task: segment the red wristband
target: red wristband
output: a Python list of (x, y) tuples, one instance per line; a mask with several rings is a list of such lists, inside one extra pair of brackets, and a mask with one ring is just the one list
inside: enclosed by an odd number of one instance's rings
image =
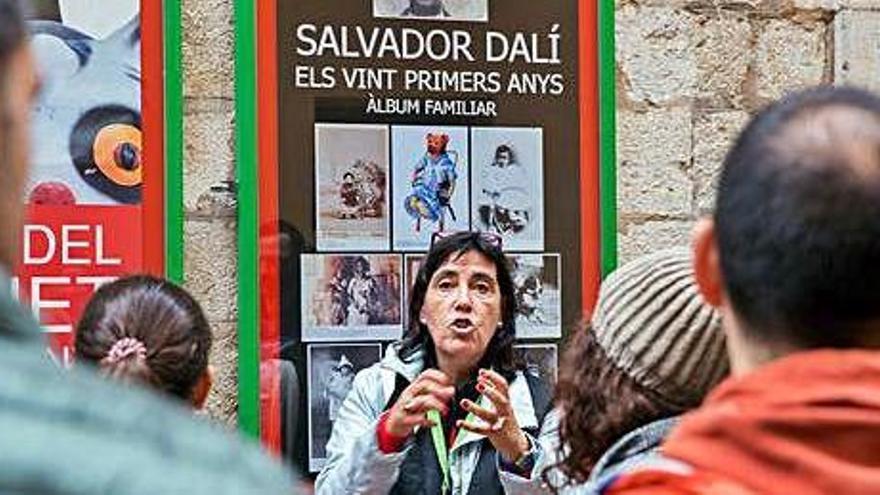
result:
[(406, 442), (407, 437), (399, 437), (391, 433), (387, 430), (386, 425), (390, 416), (390, 411), (387, 411), (381, 415), (378, 423), (376, 432), (379, 450), (384, 454), (390, 454), (400, 452)]

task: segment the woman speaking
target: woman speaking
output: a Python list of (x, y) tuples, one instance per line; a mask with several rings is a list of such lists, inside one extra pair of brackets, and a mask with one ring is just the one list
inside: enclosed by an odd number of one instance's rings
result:
[(436, 239), (416, 276), (409, 303), (407, 329), (403, 340), (390, 346), (383, 361), (357, 374), (353, 388), (340, 409), (327, 448), (328, 460), (316, 483), (316, 493), (326, 495), (357, 493), (382, 494), (502, 494), (514, 491), (522, 476), (527, 477), (543, 453), (535, 437), (551, 401), (551, 389), (528, 373), (522, 373), (514, 360), (513, 347), (515, 336), (515, 299), (512, 279), (499, 237), (481, 233), (463, 232)]

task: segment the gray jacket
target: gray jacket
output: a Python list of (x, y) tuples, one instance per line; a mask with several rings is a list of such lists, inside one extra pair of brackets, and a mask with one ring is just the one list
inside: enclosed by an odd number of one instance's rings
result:
[(0, 446), (0, 494), (34, 493), (58, 495), (249, 494), (282, 494), (295, 492), (291, 476), (251, 444), (242, 442), (192, 417), (190, 410), (135, 387), (124, 387), (101, 378), (83, 365), (68, 371), (57, 368), (47, 356), (36, 322), (10, 297), (9, 280), (0, 272)]
[[(394, 391), (397, 373), (411, 382), (424, 370), (422, 355), (418, 354), (407, 364), (398, 357), (395, 346), (390, 346), (383, 361), (356, 374), (352, 389), (341, 407), (326, 449), (328, 459), (316, 482), (316, 495), (384, 495), (389, 493), (397, 481), (400, 467), (409, 450), (407, 445), (400, 453), (386, 454), (379, 451), (376, 434), (378, 421)], [(451, 490), (454, 495), (468, 495), (472, 475), (480, 456), (481, 441), (486, 437), (462, 430), (450, 451)], [(526, 378), (520, 373), (510, 385), (510, 397), (518, 424), (522, 428), (540, 428)], [(527, 493), (530, 481), (501, 469), (499, 460), (499, 477), (506, 494)], [(543, 453), (541, 440), (530, 439), (537, 450), (537, 462), (541, 462)]]
[[(627, 433), (608, 448), (594, 466), (586, 483), (575, 485), (567, 485), (559, 491), (559, 495), (595, 495), (601, 493), (602, 489), (621, 474), (652, 459), (659, 457), (659, 446), (678, 422), (678, 416), (652, 422)], [(542, 473), (545, 468), (560, 461), (563, 452), (559, 447), (558, 433), (560, 414), (558, 408), (547, 414), (541, 433), (542, 448), (545, 453), (542, 458), (543, 463), (537, 463), (530, 478), (526, 480), (520, 479), (520, 494), (549, 494), (554, 493), (542, 482)], [(551, 477), (554, 484), (558, 486), (565, 485), (565, 478), (556, 470), (551, 470)]]

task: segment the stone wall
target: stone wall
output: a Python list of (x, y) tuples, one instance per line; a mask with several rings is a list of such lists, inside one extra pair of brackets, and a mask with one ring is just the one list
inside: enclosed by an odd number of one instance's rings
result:
[[(669, 245), (687, 243), (695, 218), (712, 207), (715, 177), (726, 149), (751, 112), (792, 89), (828, 82), (857, 84), (880, 90), (880, 0), (659, 0), (623, 1), (616, 8), (616, 40), (617, 46), (619, 243), (622, 260)], [(236, 269), (235, 195), (228, 186), (235, 176), (234, 143), (234, 42), (232, 2), (220, 0), (184, 0), (185, 129), (186, 285), (204, 305), (215, 330), (217, 343), (212, 359), (218, 379), (209, 403), (209, 414), (234, 423), (236, 403), (237, 288)]]
[(646, 0), (619, 2), (616, 9), (618, 140), (619, 247), (622, 261), (665, 246), (686, 243), (696, 218), (711, 210), (714, 198), (714, 184), (721, 161), (732, 139), (754, 111), (791, 90), (822, 83), (855, 84), (880, 90), (880, 0)]
[(236, 415), (237, 401), (237, 261), (236, 210), (235, 193), (229, 186), (235, 178), (234, 61), (233, 3), (226, 0), (183, 0), (183, 47), (185, 114), (184, 121), (185, 285), (203, 305), (215, 333), (215, 343), (211, 358), (215, 374), (215, 385), (208, 403), (208, 414), (233, 424)]

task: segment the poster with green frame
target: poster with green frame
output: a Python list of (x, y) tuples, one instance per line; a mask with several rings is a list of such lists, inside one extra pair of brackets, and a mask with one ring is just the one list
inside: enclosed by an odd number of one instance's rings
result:
[[(410, 0), (287, 2), (240, 0), (235, 2), (237, 147), (239, 193), (239, 422), (241, 429), (307, 472), (319, 471), (335, 411), (354, 373), (380, 358), (383, 346), (399, 337), (405, 325), (407, 280), (435, 231), (478, 230), (497, 233), (522, 279), (538, 290), (536, 312), (517, 319), (518, 339), (536, 349), (552, 349), (593, 306), (601, 279), (616, 263), (614, 56), (614, 7), (612, 1), (438, 0), (410, 4)], [(441, 204), (423, 179), (424, 156), (438, 157), (456, 184)], [(358, 298), (357, 277), (369, 279), (374, 299)], [(434, 5), (436, 12), (420, 12), (422, 4)]]
[(18, 262), (12, 280), (17, 296), (31, 307), (48, 336), (49, 354), (61, 365), (72, 363), (75, 324), (92, 293), (101, 285), (126, 274), (145, 272), (180, 280), (182, 276), (182, 98), (180, 44), (180, 5), (178, 0), (156, 1), (120, 0), (96, 10), (92, 2), (80, 0), (36, 0), (28, 14), (31, 43), (42, 84), (32, 117), (32, 165), (26, 189), (26, 216)]

